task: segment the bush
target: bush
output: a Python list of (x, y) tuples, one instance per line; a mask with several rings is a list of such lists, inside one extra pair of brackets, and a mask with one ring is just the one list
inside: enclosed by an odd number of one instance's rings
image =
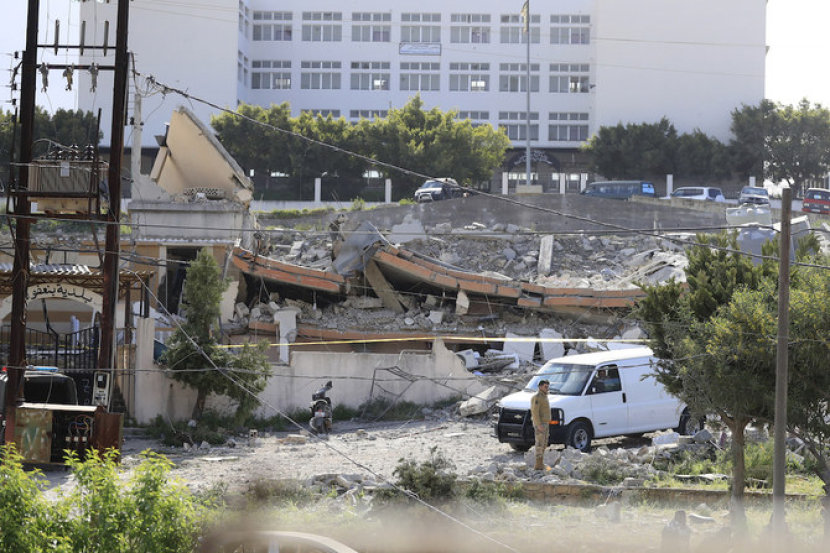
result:
[(451, 461), (438, 452), (436, 447), (431, 447), (429, 460), (422, 463), (401, 459), (393, 474), (398, 477), (396, 484), (400, 487), (414, 493), (422, 499), (449, 499), (455, 494), (456, 474), (450, 471), (453, 467)]
[(613, 485), (622, 482), (626, 476), (624, 470), (612, 461), (598, 455), (594, 455), (582, 462), (579, 469), (583, 476), (583, 479), (599, 485)]
[(117, 551), (167, 553), (192, 552), (197, 547), (197, 537), (202, 534), (210, 505), (198, 501), (181, 482), (167, 479), (173, 463), (162, 457), (147, 452), (131, 478), (125, 485), (121, 480), (115, 452), (100, 453), (94, 450), (83, 460), (71, 454), (66, 463), (74, 473), (77, 484), (68, 494), (51, 503), (44, 498), (42, 475), (39, 471), (24, 472), (19, 456), (11, 444), (2, 449), (0, 500), (0, 551), (34, 551), (99, 553)]

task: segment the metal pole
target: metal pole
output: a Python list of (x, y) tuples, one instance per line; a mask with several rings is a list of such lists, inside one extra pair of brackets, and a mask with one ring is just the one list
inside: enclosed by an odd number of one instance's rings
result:
[(121, 194), (121, 171), (124, 140), (125, 112), (127, 96), (127, 77), (129, 62), (127, 47), (129, 4), (129, 0), (119, 0), (118, 4), (116, 38), (110, 156), (110, 161), (108, 177), (109, 201), (106, 232), (106, 247), (103, 270), (103, 303), (101, 315), (101, 336), (98, 363), (100, 369), (114, 368), (113, 344), (114, 326), (119, 286), (120, 212)]
[(778, 319), (774, 426), (773, 491), (773, 526), (776, 536), (782, 536), (786, 530), (785, 513), (785, 496), (787, 417), (788, 367), (789, 290), (790, 286), (789, 270), (790, 265), (792, 190), (785, 186), (782, 190), (782, 207), (780, 241)]
[[(6, 443), (13, 443), (16, 418), (16, 404), (19, 394), (25, 362), (26, 308), (26, 297), (30, 273), (30, 222), (31, 205), (28, 197), (19, 195), (14, 198), (15, 232), (15, 254), (13, 268), (13, 282), (8, 379), (5, 393), (6, 403), (6, 428), (5, 433)], [(21, 125), (20, 150), (17, 191), (29, 190), (29, 167), (32, 160), (37, 78), (37, 44), (39, 9), (39, 0), (28, 0), (26, 48), (23, 54), (21, 74), (21, 96), (20, 115)]]
[(527, 45), (526, 74), (527, 83), (526, 84), (526, 185), (531, 186), (531, 125), (530, 121), (531, 115), (530, 111), (531, 85), (530, 56), (531, 31), (530, 28), (530, 0), (527, 0), (526, 4), (527, 8), (525, 17), (526, 19), (525, 24)]

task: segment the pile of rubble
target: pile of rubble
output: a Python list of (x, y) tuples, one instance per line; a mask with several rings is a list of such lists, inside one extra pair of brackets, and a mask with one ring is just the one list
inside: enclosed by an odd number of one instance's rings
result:
[[(419, 222), (407, 219), (384, 234), (391, 244), (404, 245), (408, 251), (461, 271), (511, 282), (528, 282), (555, 289), (582, 289), (605, 290), (633, 289), (643, 282), (652, 284), (674, 278), (682, 281), (687, 260), (681, 247), (671, 240), (636, 234), (626, 236), (573, 234), (545, 235), (514, 225), (495, 224), (490, 227), (476, 223), (458, 229), (446, 222), (425, 229)], [(288, 306), (299, 308), (298, 322), (330, 329), (354, 328), (374, 332), (421, 331), (437, 333), (477, 333), (536, 335), (544, 328), (556, 329), (561, 335), (573, 338), (610, 337), (609, 329), (538, 310), (506, 309), (495, 315), (475, 317), (458, 315), (455, 297), (447, 298), (437, 295), (428, 295), (421, 301), (410, 301), (404, 314), (385, 307), (382, 300), (367, 292), (330, 305), (311, 303), (271, 294), (271, 301), (248, 306), (238, 305), (234, 325), (244, 327), (254, 321), (270, 323), (277, 309)], [(306, 233), (278, 228), (261, 234), (259, 254), (272, 259), (318, 270), (331, 271), (337, 240), (344, 222), (342, 216), (332, 224), (332, 231)]]
[[(392, 244), (405, 244), (407, 249), (463, 270), (488, 275), (500, 275), (509, 280), (520, 280), (550, 286), (603, 289), (632, 287), (639, 282), (655, 283), (665, 281), (672, 277), (683, 281), (686, 262), (681, 240), (693, 237), (680, 235), (666, 238), (640, 234), (620, 235), (589, 235), (582, 233), (554, 235), (540, 233), (514, 225), (495, 224), (489, 227), (478, 222), (455, 229), (450, 222), (426, 228), (409, 219), (385, 233)], [(269, 230), (261, 253), (283, 261), (318, 269), (331, 269), (334, 233), (308, 233), (283, 229)], [(543, 240), (552, 240), (553, 259), (539, 259)]]

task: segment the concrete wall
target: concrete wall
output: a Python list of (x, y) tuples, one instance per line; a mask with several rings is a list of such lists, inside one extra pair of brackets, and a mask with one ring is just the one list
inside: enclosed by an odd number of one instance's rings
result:
[[(356, 408), (371, 398), (383, 397), (391, 401), (401, 393), (400, 400), (421, 404), (430, 404), (440, 400), (456, 396), (467, 398), (484, 390), (485, 386), (466, 370), (460, 358), (437, 340), (431, 352), (404, 352), (395, 355), (387, 354), (308, 352), (292, 352), (290, 365), (274, 365), (274, 375), (260, 398), (263, 402), (256, 415), (266, 417), (308, 407), (312, 393), (330, 380), (334, 383), (329, 394), (335, 406), (344, 405)], [(184, 388), (167, 376), (163, 370), (144, 359), (136, 375), (136, 406), (134, 416), (138, 422), (145, 423), (159, 415), (172, 420), (185, 420), (189, 418), (196, 398), (195, 391)], [(236, 406), (225, 397), (209, 396), (206, 408), (232, 414)], [(413, 383), (389, 372), (374, 369), (396, 367), (408, 375), (412, 375)], [(376, 378), (374, 390), (372, 384), (374, 374)]]

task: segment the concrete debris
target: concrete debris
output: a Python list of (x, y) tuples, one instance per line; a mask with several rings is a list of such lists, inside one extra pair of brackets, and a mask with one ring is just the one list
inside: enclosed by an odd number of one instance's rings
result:
[[(583, 351), (600, 347), (609, 338), (639, 339), (641, 331), (633, 326), (610, 330), (600, 315), (595, 320), (559, 306), (584, 306), (601, 311), (629, 306), (639, 291), (638, 284), (660, 282), (669, 278), (684, 280), (685, 254), (672, 241), (652, 236), (615, 236), (541, 235), (513, 224), (497, 223), (489, 226), (477, 222), (458, 229), (447, 222), (424, 228), (420, 221), (409, 216), (388, 237), (366, 222), (348, 234), (345, 222), (338, 219), (330, 231), (307, 234), (281, 229), (265, 232), (262, 251), (233, 258), (234, 265), (252, 277), (282, 274), (282, 284), (296, 283), (318, 293), (314, 304), (305, 302), (312, 294), (294, 293), (284, 285), (278, 293), (264, 290), (257, 303), (236, 303), (227, 328), (237, 330), (258, 323), (274, 325), (281, 310), (289, 307), (297, 309), (296, 324), (335, 330), (357, 329), (364, 333), (426, 332), (457, 335), (522, 337), (522, 341), (508, 341), (504, 353), (514, 354), (529, 372), (532, 363), (564, 355), (569, 350)], [(517, 364), (499, 359), (479, 360), (477, 366), (465, 357), (467, 369), (481, 373), (517, 370)], [(436, 282), (437, 288), (412, 291), (405, 281), (398, 286), (388, 276), (411, 277), (416, 276)], [(568, 344), (567, 339), (583, 339), (591, 335), (598, 338), (592, 346), (579, 341)], [(376, 263), (388, 274), (367, 275)], [(392, 245), (406, 242), (405, 251)], [(342, 247), (336, 256), (333, 247), (339, 243)], [(259, 325), (258, 333), (270, 328)]]
[(483, 414), (488, 412), (499, 399), (504, 396), (504, 389), (493, 386), (473, 397), (463, 402), (459, 405), (459, 411), (460, 415), (465, 417)]

